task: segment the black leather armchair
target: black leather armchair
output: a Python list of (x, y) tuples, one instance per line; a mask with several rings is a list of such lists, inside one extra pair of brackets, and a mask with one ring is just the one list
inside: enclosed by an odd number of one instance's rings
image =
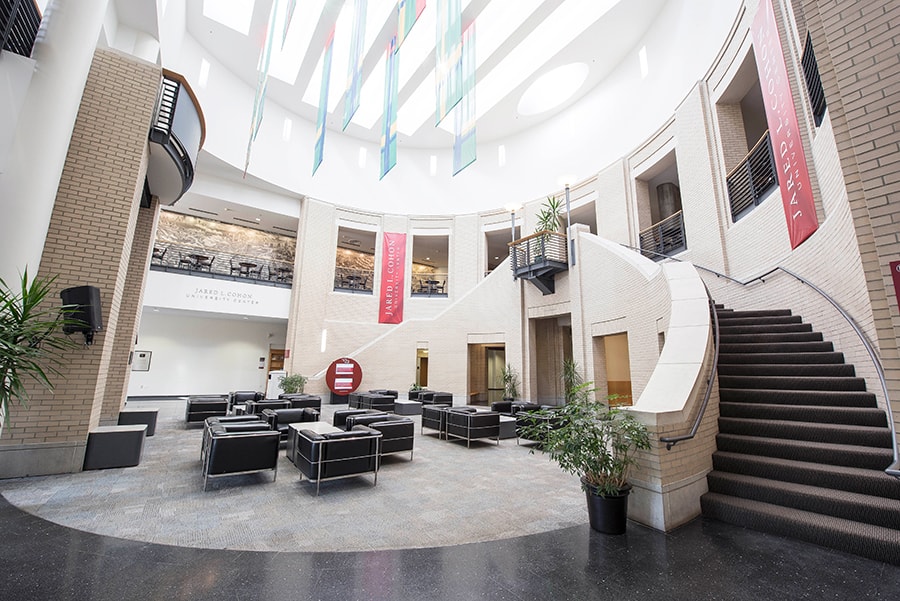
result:
[[(211, 427), (217, 425), (222, 425), (226, 431), (241, 431), (264, 430), (270, 429), (267, 423), (262, 420), (262, 416), (258, 415), (241, 415), (239, 416), (214, 416), (206, 419), (201, 446), (201, 461), (205, 456), (208, 440), (211, 434)], [(249, 427), (244, 424), (254, 424)]]
[(321, 481), (330, 479), (348, 477), (372, 472), (374, 476), (373, 486), (377, 484), (377, 475), (379, 470), (382, 433), (366, 426), (356, 426), (351, 430), (324, 434), (320, 434), (304, 429), (294, 430), (296, 439), (295, 450), (292, 459), (296, 467), (311, 481), (316, 482), (316, 495), (318, 495)]
[(206, 438), (202, 472), (204, 480), (204, 490), (207, 489), (209, 479), (221, 476), (252, 473), (269, 470), (273, 471), (273, 482), (277, 476), (277, 467), (279, 455), (279, 434), (266, 426), (264, 430), (257, 429), (233, 430), (237, 426), (253, 426), (252, 421), (242, 424), (233, 424), (227, 427), (221, 423), (209, 426), (209, 436)]
[(381, 455), (410, 451), (410, 461), (412, 461), (414, 449), (414, 422), (408, 418), (397, 418), (381, 421), (374, 421), (367, 426), (382, 433)]
[(257, 401), (249, 401), (245, 403), (245, 414), (261, 414), (264, 409), (282, 409), (291, 408), (291, 402), (288, 400), (261, 400)]
[(367, 391), (374, 394), (380, 394), (390, 396), (395, 399), (398, 399), (399, 394), (397, 390), (387, 389), (375, 389)]
[(469, 407), (459, 407), (446, 410), (446, 435), (448, 439), (452, 436), (466, 440), (468, 448), (472, 440), (483, 438), (494, 438), (499, 446), (499, 435), (500, 413), (492, 411), (471, 411)]
[(300, 408), (264, 409), (261, 414), (271, 429), (279, 432), (282, 441), (286, 441), (288, 434), (289, 424), (301, 422), (313, 422), (318, 421), (320, 415), (318, 410), (307, 407), (305, 408)]
[(278, 396), (279, 400), (286, 400), (290, 402), (290, 407), (295, 409), (304, 408), (312, 408), (321, 412), (322, 401), (320, 396), (303, 393), (283, 393)]
[(337, 409), (333, 415), (333, 425), (340, 428), (349, 429), (346, 424), (347, 419), (352, 416), (359, 415), (377, 415), (387, 417), (386, 413), (382, 411), (377, 411), (369, 409)]
[(195, 395), (189, 396), (186, 403), (185, 420), (188, 423), (204, 422), (208, 417), (219, 416), (225, 416), (228, 411), (228, 400), (227, 395)]
[(446, 429), (446, 412), (450, 407), (447, 405), (439, 405), (430, 404), (422, 406), (421, 431), (423, 434), (425, 428), (438, 430), (440, 438), (444, 436)]

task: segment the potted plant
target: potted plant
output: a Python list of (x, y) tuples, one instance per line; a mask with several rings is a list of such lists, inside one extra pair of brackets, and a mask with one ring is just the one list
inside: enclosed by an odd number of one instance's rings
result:
[(582, 487), (586, 495), (590, 524), (593, 529), (608, 534), (620, 534), (625, 532), (627, 520), (627, 502), (631, 487), (627, 480), (629, 471), (636, 463), (636, 450), (650, 450), (650, 439), (647, 428), (626, 411), (594, 398), (592, 382), (579, 382), (566, 390), (566, 405), (536, 412), (542, 419), (537, 419), (523, 428), (522, 437), (541, 441), (541, 448), (564, 470), (580, 477)]
[(25, 407), (29, 399), (28, 383), (33, 381), (52, 391), (51, 377), (61, 375), (55, 366), (60, 364), (63, 351), (79, 347), (79, 342), (64, 335), (62, 327), (83, 325), (71, 317), (79, 308), (73, 305), (51, 308), (43, 304), (50, 291), (53, 280), (35, 278), (29, 282), (27, 270), (22, 276), (18, 289), (12, 289), (0, 278), (0, 431), (9, 418), (10, 404), (15, 398)]
[(504, 395), (503, 399), (506, 401), (513, 401), (517, 399), (519, 395), (518, 388), (519, 380), (518, 375), (514, 368), (508, 363), (502, 370), (500, 375), (504, 386)]
[(289, 394), (298, 393), (302, 393), (309, 378), (299, 374), (289, 374), (280, 378), (279, 383), (283, 392)]
[(532, 239), (532, 247), (531, 252), (534, 261), (538, 261), (547, 256), (547, 244), (549, 240), (549, 234), (546, 232), (558, 232), (561, 226), (561, 202), (554, 196), (549, 196), (542, 205), (540, 211), (537, 216), (537, 221), (535, 229), (535, 234), (542, 234)]

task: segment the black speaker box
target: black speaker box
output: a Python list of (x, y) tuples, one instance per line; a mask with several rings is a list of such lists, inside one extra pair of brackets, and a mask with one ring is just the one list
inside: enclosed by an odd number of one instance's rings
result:
[(100, 302), (100, 289), (93, 286), (80, 286), (65, 289), (60, 292), (60, 296), (64, 305), (78, 305), (78, 310), (70, 314), (70, 319), (82, 321), (86, 325), (82, 327), (74, 326), (66, 326), (62, 329), (65, 333), (84, 332), (90, 331), (94, 332), (102, 330), (102, 310)]

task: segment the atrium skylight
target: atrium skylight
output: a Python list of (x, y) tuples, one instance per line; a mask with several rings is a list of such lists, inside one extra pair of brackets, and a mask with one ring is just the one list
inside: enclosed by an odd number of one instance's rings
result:
[(203, 15), (208, 18), (234, 30), (244, 35), (248, 35), (255, 2), (255, 0), (230, 0), (226, 3), (221, 0), (203, 0)]

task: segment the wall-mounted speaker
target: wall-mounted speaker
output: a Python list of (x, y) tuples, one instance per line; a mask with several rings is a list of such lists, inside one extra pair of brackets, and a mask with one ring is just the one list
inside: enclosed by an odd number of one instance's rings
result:
[(68, 318), (82, 322), (83, 326), (78, 325), (64, 326), (63, 331), (68, 334), (78, 332), (91, 333), (102, 330), (102, 310), (100, 302), (100, 289), (93, 286), (80, 286), (65, 289), (60, 292), (60, 296), (64, 305), (77, 305), (78, 309), (71, 314)]

